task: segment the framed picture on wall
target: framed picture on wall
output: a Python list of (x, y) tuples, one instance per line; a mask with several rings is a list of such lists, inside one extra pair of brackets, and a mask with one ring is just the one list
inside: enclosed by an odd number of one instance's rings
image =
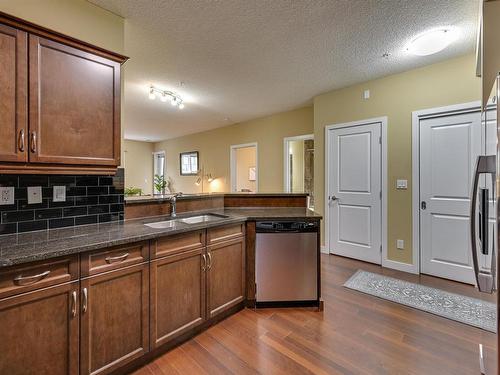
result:
[(180, 176), (188, 176), (197, 175), (198, 173), (199, 155), (198, 151), (194, 151), (190, 152), (186, 152), (180, 153)]
[(256, 181), (256, 167), (249, 167), (249, 175), (248, 180), (251, 181)]

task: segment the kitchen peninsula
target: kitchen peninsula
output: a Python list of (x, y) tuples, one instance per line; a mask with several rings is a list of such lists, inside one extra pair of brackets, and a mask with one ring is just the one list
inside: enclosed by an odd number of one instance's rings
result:
[[(255, 254), (256, 222), (263, 220), (280, 220), (319, 223), (321, 217), (306, 208), (307, 194), (208, 194), (178, 196), (177, 218), (170, 217), (169, 197), (126, 199), (125, 204), (125, 221), (0, 236), (0, 318), (20, 328), (17, 337), (37, 347), (28, 349), (47, 354), (49, 361), (65, 361), (70, 367), (78, 364), (78, 346), (83, 354), (80, 365), (85, 373), (99, 370), (103, 373), (128, 370), (180, 343), (246, 306), (255, 306)], [(16, 344), (2, 349), (9, 361), (0, 361), (0, 368), (8, 369), (21, 364)], [(35, 341), (26, 339), (33, 335), (29, 324), (19, 324), (36, 313), (38, 330), (48, 333)], [(68, 347), (45, 353), (52, 340), (67, 343)], [(55, 329), (52, 322), (57, 319), (63, 321), (65, 329)], [(109, 352), (99, 351), (101, 345), (112, 348)], [(320, 307), (320, 288), (314, 306)], [(319, 246), (315, 253), (319, 260)]]

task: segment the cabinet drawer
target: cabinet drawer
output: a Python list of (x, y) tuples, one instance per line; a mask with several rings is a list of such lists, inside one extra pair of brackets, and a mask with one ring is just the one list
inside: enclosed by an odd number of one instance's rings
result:
[(207, 233), (207, 243), (208, 245), (219, 242), (234, 239), (245, 235), (245, 223), (241, 223), (235, 225), (233, 224), (225, 226), (213, 228), (209, 229)]
[(81, 275), (84, 277), (125, 267), (132, 265), (141, 263), (149, 260), (149, 243), (147, 241), (128, 245), (124, 245), (100, 250), (84, 254), (81, 257)]
[(67, 282), (78, 279), (79, 275), (78, 270), (78, 255), (54, 259), (16, 266), (0, 271), (0, 299), (6, 297), (22, 293), (29, 291)]
[(193, 232), (159, 238), (155, 243), (152, 248), (152, 258), (157, 258), (165, 256), (172, 255), (186, 251), (196, 249), (205, 246), (205, 238), (204, 231), (196, 231)]

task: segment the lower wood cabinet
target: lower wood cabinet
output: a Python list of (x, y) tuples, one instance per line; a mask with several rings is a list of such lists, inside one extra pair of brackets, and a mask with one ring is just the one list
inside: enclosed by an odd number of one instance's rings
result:
[(149, 351), (149, 264), (146, 263), (98, 275), (81, 280), (81, 309), (80, 374), (103, 374), (108, 373), (141, 356)]
[(78, 282), (73, 282), (11, 297), (0, 300), (0, 374), (15, 375), (19, 374), (56, 375), (78, 374), (79, 319)]
[(209, 319), (225, 311), (243, 301), (245, 293), (245, 238), (241, 237), (234, 240), (228, 241), (213, 245), (207, 247), (208, 264), (207, 279), (207, 288), (208, 294), (207, 298), (208, 314), (207, 318)]
[(152, 348), (157, 347), (201, 324), (205, 320), (206, 306), (205, 278), (206, 258), (204, 247), (175, 255), (158, 259), (151, 262), (151, 273), (150, 277), (151, 293), (150, 303), (151, 319), (151, 326), (150, 335)]
[[(227, 227), (221, 231), (217, 228), (210, 230), (211, 242), (207, 245), (205, 231), (195, 232), (193, 237), (183, 236), (162, 239), (159, 248), (169, 251), (152, 253), (156, 259), (149, 261), (149, 243), (145, 242), (130, 245), (126, 248), (111, 248), (101, 252), (81, 255), (82, 275), (91, 275), (77, 280), (79, 264), (78, 257), (63, 258), (0, 271), (0, 374), (75, 375), (108, 374), (141, 357), (150, 350), (165, 344), (244, 301), (245, 283), (245, 238), (242, 229)], [(19, 280), (22, 275), (23, 286), (11, 285), (12, 281)], [(122, 261), (130, 258), (132, 264)], [(63, 282), (51, 287), (57, 281)], [(106, 267), (109, 262), (114, 267)], [(120, 261), (120, 268), (115, 264)]]

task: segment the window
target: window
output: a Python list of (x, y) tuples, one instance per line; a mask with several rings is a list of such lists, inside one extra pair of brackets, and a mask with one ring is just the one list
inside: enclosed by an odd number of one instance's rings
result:
[(158, 152), (154, 152), (153, 155), (153, 174), (154, 172), (153, 181), (153, 193), (156, 194), (161, 194), (164, 192), (156, 189), (155, 182), (157, 179), (156, 175), (157, 176), (161, 176), (161, 178), (166, 179), (166, 164), (165, 151), (160, 151)]

